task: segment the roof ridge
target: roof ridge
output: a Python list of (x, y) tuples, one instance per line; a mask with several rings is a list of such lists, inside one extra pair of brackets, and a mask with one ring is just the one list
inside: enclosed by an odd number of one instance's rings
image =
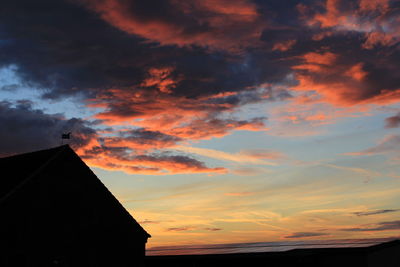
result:
[[(59, 147), (53, 148), (52, 149), (54, 149), (58, 148), (58, 151), (53, 155), (42, 165), (24, 179), (11, 190), (7, 193), (1, 198), (0, 199), (0, 205), (7, 199), (12, 195), (19, 189), (24, 186), (27, 182), (37, 175), (47, 166), (56, 158), (67, 148), (69, 148), (69, 146), (68, 145), (64, 145)], [(17, 156), (26, 154), (35, 153), (36, 152), (30, 152), (28, 153), (20, 154), (15, 156)], [(47, 150), (51, 150), (51, 149), (47, 149)], [(44, 151), (46, 151), (45, 150), (41, 150)], [(15, 157), (14, 156), (10, 156), (13, 157)]]
[(63, 145), (54, 147), (45, 149), (38, 150), (27, 152), (5, 156), (0, 157), (0, 160), (10, 158), (24, 156), (31, 154), (43, 152), (53, 150), (58, 150), (62, 148), (69, 147), (68, 143)]

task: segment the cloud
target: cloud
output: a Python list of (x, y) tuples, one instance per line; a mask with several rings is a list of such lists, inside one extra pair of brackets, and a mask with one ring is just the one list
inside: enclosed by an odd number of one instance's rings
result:
[(12, 92), (17, 90), (20, 87), (16, 84), (5, 84), (7, 85), (2, 85), (0, 88), (0, 92), (1, 90), (5, 91), (9, 91)]
[(373, 49), (376, 47), (393, 46), (400, 41), (398, 29), (398, 11), (394, 2), (389, 0), (380, 0), (376, 1), (366, 0), (357, 1), (331, 0), (326, 0), (324, 7), (324, 11), (320, 11), (314, 6), (308, 6), (302, 5), (302, 11), (305, 16), (308, 25), (315, 27), (319, 27), (322, 29), (329, 29), (337, 32), (350, 31), (354, 31), (363, 33), (365, 40), (361, 48), (368, 49)]
[[(162, 174), (202, 172), (223, 173), (228, 171), (221, 167), (208, 167), (190, 155), (163, 154), (177, 145), (187, 144), (192, 141), (220, 138), (239, 130), (265, 131), (271, 128), (265, 115), (250, 116), (242, 110), (247, 105), (286, 100), (305, 106), (319, 104), (347, 109), (368, 104), (387, 104), (400, 102), (399, 53), (396, 47), (398, 41), (398, 11), (391, 1), (351, 1), (348, 5), (339, 0), (320, 3), (312, 0), (303, 3), (291, 2), (237, 0), (233, 1), (158, 1), (97, 0), (71, 1), (38, 0), (35, 6), (28, 0), (4, 0), (0, 14), (2, 30), (0, 68), (12, 66), (18, 81), (3, 84), (0, 90), (13, 90), (18, 87), (36, 90), (41, 93), (42, 101), (54, 101), (68, 97), (86, 104), (87, 108), (96, 113), (92, 119), (98, 122), (96, 126), (83, 123), (84, 118), (76, 118), (74, 123), (80, 129), (92, 130), (91, 134), (82, 137), (83, 143), (76, 151), (94, 166), (133, 173)], [(292, 126), (284, 124), (286, 133), (304, 135), (317, 132), (310, 127), (327, 123), (339, 113), (316, 109), (311, 111), (295, 114), (294, 109), (281, 118)], [(239, 156), (246, 162), (267, 162), (278, 159), (280, 155), (242, 151), (231, 155), (214, 152), (214, 157), (233, 162), (240, 162)], [(237, 168), (237, 173), (256, 173), (255, 169)], [(18, 144), (14, 150), (9, 144), (8, 153), (19, 153)], [(307, 130), (295, 130), (294, 124), (304, 126)], [(272, 129), (272, 134), (282, 134), (281, 129)], [(71, 120), (62, 117), (59, 123)], [(99, 129), (109, 127), (107, 132)]]
[(90, 142), (96, 139), (97, 135), (95, 130), (86, 122), (80, 119), (74, 118), (68, 119), (64, 118), (62, 114), (47, 114), (42, 111), (32, 107), (33, 103), (29, 101), (20, 101), (13, 103), (2, 101), (0, 104), (0, 155), (3, 156), (43, 149), (60, 145), (62, 133), (72, 132), (72, 138), (70, 143), (73, 148), (77, 149), (88, 146)]
[(150, 68), (148, 71), (148, 77), (144, 79), (142, 84), (141, 85), (141, 86), (146, 87), (154, 87), (158, 88), (161, 92), (166, 93), (172, 93), (171, 89), (175, 87), (177, 82), (177, 81), (170, 77), (173, 71), (173, 68), (169, 67), (165, 67), (161, 68)]
[(186, 226), (182, 227), (175, 227), (167, 228), (166, 231), (170, 232), (174, 232), (189, 231), (193, 230), (196, 228), (189, 226)]
[(140, 224), (158, 224), (162, 222), (160, 221), (155, 221), (149, 220), (146, 220), (138, 222)]
[(353, 212), (354, 215), (359, 216), (367, 216), (380, 214), (396, 212), (400, 210), (398, 209), (383, 209), (381, 210), (376, 210), (361, 212)]
[(277, 50), (282, 52), (286, 51), (290, 49), (295, 45), (297, 41), (294, 39), (290, 40), (288, 40), (283, 42), (279, 42), (275, 43), (272, 49), (273, 50)]
[(382, 175), (378, 172), (362, 168), (354, 167), (350, 167), (337, 165), (333, 164), (325, 163), (317, 163), (317, 165), (323, 166), (325, 167), (332, 168), (340, 170), (352, 172), (356, 173), (369, 177), (376, 177)]
[(175, 146), (174, 149), (203, 156), (220, 160), (236, 162), (236, 163), (247, 164), (272, 165), (276, 165), (277, 164), (272, 162), (264, 160), (267, 159), (273, 160), (280, 159), (283, 157), (282, 153), (274, 151), (260, 149), (256, 150), (245, 150), (235, 153), (229, 153), (217, 150), (211, 149), (183, 146)]
[[(92, 99), (99, 94), (107, 93), (109, 89), (116, 88), (128, 90), (135, 90), (142, 87), (149, 91), (155, 90), (161, 93), (185, 96), (190, 98), (230, 91), (242, 91), (246, 88), (261, 84), (270, 78), (280, 76), (284, 77), (286, 70), (277, 63), (274, 69), (263, 68), (255, 72), (254, 65), (267, 62), (240, 55), (229, 55), (218, 52), (210, 52), (207, 48), (195, 47), (162, 46), (147, 42), (134, 34), (130, 35), (114, 27), (82, 6), (82, 0), (75, 5), (72, 1), (63, 1), (39, 0), (41, 8), (29, 8), (30, 0), (21, 0), (17, 6), (14, 1), (7, 0), (3, 3), (0, 21), (7, 29), (3, 31), (1, 47), (3, 52), (0, 58), (0, 66), (15, 65), (18, 74), (23, 82), (42, 89), (45, 97), (53, 99), (77, 95)], [(247, 4), (256, 12), (256, 5), (246, 1), (230, 1), (215, 3), (211, 1), (192, 1), (194, 15), (181, 10), (183, 4), (173, 1), (161, 1), (156, 5), (139, 1), (93, 1), (95, 5), (105, 5), (114, 3), (118, 6), (130, 5), (142, 5), (144, 9), (140, 11), (134, 8), (119, 10), (123, 13), (135, 13), (143, 21), (172, 20), (179, 27), (188, 28), (185, 32), (189, 35), (196, 35), (196, 29), (185, 23), (186, 18), (195, 22), (203, 20), (195, 15), (221, 19), (222, 23), (234, 20), (240, 20), (231, 25), (229, 43), (221, 37), (229, 31), (213, 33), (217, 41), (221, 40), (225, 48), (232, 44), (237, 47), (246, 45), (241, 43), (238, 30), (242, 27), (245, 35), (263, 26), (257, 22), (249, 27), (243, 25), (240, 14), (246, 11)], [(215, 24), (204, 23), (204, 31), (212, 30)], [(203, 13), (197, 6), (207, 6)], [(168, 12), (177, 13), (177, 17), (171, 17)], [(169, 32), (175, 36), (179, 36), (177, 32)], [(156, 39), (158, 33), (151, 33)], [(184, 21), (180, 21), (179, 17), (183, 17)], [(222, 19), (225, 15), (229, 20)], [(165, 4), (170, 9), (164, 9)]]
[(399, 102), (400, 94), (399, 80), (391, 74), (385, 74), (387, 81), (379, 84), (378, 80), (385, 81), (384, 76), (377, 77), (377, 74), (386, 71), (394, 71), (391, 66), (385, 66), (383, 62), (373, 65), (368, 58), (368, 63), (355, 61), (356, 57), (349, 59), (350, 55), (346, 55), (347, 52), (341, 51), (335, 53), (328, 51), (323, 51), (319, 52), (310, 52), (300, 56), (302, 64), (292, 67), (296, 73), (296, 79), (300, 82), (291, 89), (299, 91), (315, 91), (322, 97), (313, 102), (325, 102), (339, 106), (350, 106), (362, 104), (369, 104), (373, 103), (378, 104)]
[(253, 192), (230, 192), (228, 193), (224, 193), (225, 196), (230, 196), (239, 197), (246, 196), (250, 196), (256, 194)]
[(249, 149), (245, 150), (242, 150), (238, 153), (244, 156), (260, 159), (278, 160), (279, 159), (285, 158), (285, 156), (282, 152), (265, 149)]
[(246, 46), (257, 44), (262, 29), (265, 23), (260, 19), (256, 5), (251, 2), (246, 0), (222, 1), (200, 1), (194, 0), (182, 2), (176, 1), (166, 1), (152, 0), (145, 3), (141, 1), (109, 0), (85, 0), (87, 7), (95, 11), (106, 21), (115, 27), (130, 34), (133, 34), (144, 38), (152, 42), (157, 42), (163, 45), (170, 45), (185, 46), (194, 45), (203, 46), (220, 49), (231, 49), (236, 50)]
[(209, 168), (202, 162), (190, 157), (182, 155), (171, 155), (167, 153), (136, 154), (135, 152), (131, 152), (125, 147), (105, 147), (97, 146), (92, 148), (89, 150), (85, 150), (80, 153), (81, 157), (91, 166), (97, 167), (109, 170), (119, 170), (127, 173), (134, 174), (162, 175), (188, 173), (216, 173), (223, 174), (228, 171), (222, 167)]
[[(271, 88), (256, 88), (258, 81), (251, 68), (242, 68), (243, 62), (242, 56), (225, 56), (199, 48), (162, 47), (145, 42), (139, 37), (122, 32), (78, 5), (71, 4), (71, 1), (55, 1), (41, 0), (39, 5), (47, 10), (43, 13), (41, 8), (29, 8), (31, 2), (22, 0), (17, 6), (14, 1), (7, 1), (2, 4), (0, 22), (7, 26), (1, 46), (3, 52), (0, 56), (0, 67), (6, 67), (12, 65), (19, 82), (18, 86), (27, 85), (40, 91), (45, 101), (72, 97), (76, 101), (82, 101), (90, 108), (97, 111), (95, 118), (101, 125), (109, 128), (108, 133), (98, 130), (87, 149), (80, 148), (77, 152), (92, 166), (125, 171), (131, 173), (154, 174), (204, 172), (225, 173), (225, 168), (209, 168), (199, 161), (189, 156), (153, 153), (156, 150), (164, 150), (178, 143), (188, 140), (208, 139), (225, 136), (236, 130), (246, 130), (257, 131), (265, 129), (265, 118), (237, 119), (229, 114), (246, 104), (270, 100), (273, 96)], [(115, 154), (126, 154), (123, 161)], [(133, 160), (129, 165), (125, 158)], [(127, 130), (121, 131), (121, 126)], [(19, 153), (17, 149), (12, 153)]]
[(310, 237), (325, 236), (330, 235), (326, 233), (314, 232), (296, 232), (284, 237), (287, 238), (306, 238)]
[(231, 170), (231, 171), (233, 174), (243, 176), (253, 176), (258, 175), (265, 174), (270, 172), (271, 171), (265, 168), (251, 167), (236, 167)]
[(400, 148), (400, 136), (398, 135), (386, 135), (382, 140), (381, 139), (377, 145), (367, 149), (358, 152), (354, 152), (346, 153), (346, 155), (357, 156), (373, 155), (377, 154), (381, 154), (397, 152)]
[(367, 225), (364, 227), (346, 228), (340, 230), (344, 231), (355, 232), (374, 231), (381, 231), (396, 230), (400, 230), (400, 221), (391, 221), (387, 222), (380, 222), (373, 225)]
[[(259, 117), (245, 120), (241, 120), (233, 118), (223, 118), (223, 114), (233, 112), (236, 108), (245, 103), (233, 102), (229, 96), (221, 95), (198, 98), (198, 99), (168, 95), (153, 91), (143, 90), (111, 89), (93, 99), (89, 100), (89, 105), (96, 107), (104, 107), (105, 110), (97, 114), (96, 118), (104, 121), (104, 123), (113, 125), (118, 124), (128, 124), (140, 126), (153, 131), (158, 131), (181, 138), (198, 139), (208, 139), (212, 137), (221, 137), (234, 130), (244, 130), (257, 131), (266, 129), (264, 122), (267, 118)], [(262, 101), (262, 96), (263, 92), (254, 92), (254, 99), (247, 101)]]
[(164, 148), (172, 146), (183, 139), (178, 137), (169, 135), (156, 131), (150, 131), (142, 129), (136, 129), (132, 130), (122, 131), (115, 137), (105, 137), (101, 139), (106, 147), (125, 147), (130, 149), (139, 150), (151, 150)]
[(106, 169), (124, 171), (128, 173), (155, 174), (200, 173), (226, 173), (226, 169), (221, 167), (209, 168), (204, 163), (190, 157), (182, 155), (174, 155), (163, 153), (138, 154), (137, 150), (144, 150), (162, 148), (172, 145), (181, 139), (156, 132), (152, 132), (139, 129), (122, 132), (118, 138), (102, 138), (89, 123), (77, 118), (67, 119), (60, 114), (47, 114), (40, 110), (33, 109), (31, 101), (19, 101), (14, 104), (2, 101), (0, 105), (0, 122), (3, 126), (0, 130), (0, 146), (1, 156), (6, 156), (18, 153), (28, 152), (60, 145), (62, 133), (72, 132), (72, 139), (68, 142), (85, 161), (90, 166)]
[[(297, 5), (304, 26), (315, 32), (313, 36), (315, 43), (325, 44), (325, 48), (319, 47), (303, 54), (303, 63), (294, 67), (299, 85), (293, 89), (310, 91), (315, 90), (323, 97), (323, 101), (340, 106), (348, 106), (371, 103), (379, 104), (399, 102), (399, 79), (391, 74), (398, 66), (391, 65), (392, 59), (390, 55), (397, 57), (398, 52), (395, 46), (400, 42), (398, 16), (399, 11), (393, 1), (374, 1), (366, 0), (358, 1), (328, 0), (321, 4), (310, 3)], [(315, 62), (310, 61), (308, 56), (318, 54), (320, 58), (325, 57), (325, 61)], [(385, 56), (379, 56), (379, 51), (384, 51)], [(351, 52), (344, 47), (352, 47)], [(343, 44), (338, 44), (341, 39)]]
[(203, 230), (210, 231), (212, 232), (224, 230), (222, 228), (208, 227), (207, 228), (203, 228)]
[(192, 226), (184, 226), (182, 227), (175, 227), (167, 228), (166, 231), (171, 232), (181, 232), (197, 230), (201, 230), (213, 232), (224, 230), (222, 228), (210, 227), (201, 228)]
[(396, 115), (392, 116), (385, 119), (385, 127), (388, 128), (395, 128), (400, 127), (400, 113), (399, 113)]

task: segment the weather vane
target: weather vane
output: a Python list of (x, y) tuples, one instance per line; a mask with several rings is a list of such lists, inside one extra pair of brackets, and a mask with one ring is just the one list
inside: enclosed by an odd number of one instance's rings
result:
[(63, 133), (61, 136), (61, 145), (63, 145), (64, 138), (65, 139), (70, 139), (71, 137), (71, 132), (67, 132), (69, 133)]

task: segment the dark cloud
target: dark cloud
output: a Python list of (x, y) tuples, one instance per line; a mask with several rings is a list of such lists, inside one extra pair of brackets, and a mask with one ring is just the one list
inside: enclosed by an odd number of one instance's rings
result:
[[(262, 131), (266, 128), (264, 115), (243, 119), (236, 118), (231, 115), (245, 105), (269, 101), (283, 100), (312, 92), (318, 94), (318, 101), (343, 106), (373, 103), (386, 105), (400, 100), (400, 51), (397, 47), (399, 29), (396, 23), (399, 12), (393, 1), (332, 1), (331, 5), (316, 0), (264, 1), (254, 0), (192, 1), (64, 0), (4, 0), (0, 10), (0, 67), (12, 66), (22, 84), (3, 85), (0, 90), (13, 90), (18, 86), (26, 85), (39, 89), (44, 99), (59, 99), (71, 95), (93, 108), (99, 108), (94, 124), (86, 124), (80, 119), (67, 119), (32, 109), (27, 103), (18, 107), (4, 106), (16, 113), (27, 112), (26, 117), (40, 118), (37, 132), (49, 134), (41, 124), (53, 120), (59, 131), (73, 126), (83, 130), (80, 154), (95, 166), (138, 173), (180, 173), (173, 165), (179, 166), (189, 172), (225, 172), (224, 168), (210, 168), (195, 159), (179, 155), (149, 154), (151, 151), (165, 149), (179, 142), (222, 137), (236, 130)], [(15, 146), (14, 153), (21, 151), (18, 147), (34, 148), (24, 141)], [(387, 126), (393, 127), (398, 125), (395, 117), (387, 118)], [(129, 130), (118, 133), (114, 125), (124, 125)], [(91, 128), (107, 125), (110, 129), (96, 132)], [(51, 146), (57, 143), (40, 140), (41, 146)], [(6, 150), (13, 151), (11, 143)]]
[[(12, 66), (22, 84), (38, 88), (45, 98), (58, 99), (68, 96), (77, 96), (90, 106), (104, 108), (103, 112), (96, 114), (99, 120), (85, 126), (99, 128), (100, 124), (109, 124), (109, 128), (97, 132), (98, 138), (91, 140), (90, 146), (80, 149), (79, 154), (94, 166), (134, 173), (176, 173), (178, 166), (182, 169), (178, 172), (224, 172), (224, 168), (208, 168), (201, 162), (186, 156), (145, 155), (150, 150), (166, 148), (182, 140), (209, 138), (223, 136), (237, 129), (259, 130), (264, 128), (264, 118), (242, 120), (224, 116), (245, 104), (284, 98), (290, 95), (281, 90), (275, 94), (272, 89), (258, 90), (257, 86), (272, 76), (286, 75), (287, 70), (276, 68), (254, 72), (253, 60), (243, 55), (231, 54), (221, 51), (212, 51), (193, 40), (193, 45), (182, 47), (173, 45), (163, 46), (145, 40), (142, 35), (127, 33), (110, 24), (100, 16), (73, 1), (61, 1), (41, 0), (34, 3), (26, 0), (5, 0), (0, 11), (0, 67)], [(198, 23), (198, 18), (181, 14), (179, 10), (171, 10), (168, 1), (160, 14), (142, 2), (131, 5), (141, 5), (142, 12), (138, 14), (135, 8), (126, 9), (141, 20), (171, 20), (166, 14), (177, 14), (175, 24), (189, 23), (184, 36), (196, 36), (190, 31), (198, 27), (188, 22)], [(239, 3), (224, 16), (232, 17), (233, 25), (224, 25), (224, 29), (238, 25), (234, 15), (243, 11), (236, 8), (248, 5), (244, 0), (243, 5)], [(208, 7), (196, 7), (196, 15), (200, 9), (208, 9), (214, 17), (225, 10), (225, 6), (215, 6), (210, 2)], [(133, 125), (130, 130), (119, 133), (112, 129), (113, 125), (126, 122)], [(58, 142), (46, 142), (43, 147), (55, 146)], [(138, 150), (142, 150), (143, 155), (131, 157)], [(213, 27), (204, 25), (204, 32)], [(134, 160), (129, 164), (125, 162), (128, 158)], [(14, 153), (21, 151), (15, 147)], [(217, 36), (215, 32), (210, 37)]]
[(98, 145), (94, 145), (88, 149), (81, 150), (80, 155), (89, 165), (110, 170), (119, 170), (127, 173), (134, 174), (167, 175), (165, 174), (196, 173), (224, 173), (228, 172), (225, 168), (219, 167), (212, 168), (208, 167), (202, 162), (185, 155), (175, 155), (165, 152), (161, 152), (146, 154), (137, 153), (137, 151), (127, 147), (110, 147)]
[(392, 116), (385, 119), (385, 127), (388, 128), (395, 128), (400, 127), (400, 113), (399, 113), (396, 115)]
[(376, 210), (364, 212), (354, 212), (353, 214), (357, 216), (368, 216), (373, 215), (386, 213), (390, 213), (399, 211), (399, 209), (384, 209), (380, 210)]
[(114, 137), (102, 138), (102, 140), (106, 146), (111, 147), (121, 147), (125, 146), (131, 149), (142, 150), (150, 150), (163, 148), (168, 147), (175, 145), (178, 142), (183, 140), (178, 137), (162, 133), (158, 131), (150, 131), (142, 129), (134, 129), (136, 130), (131, 130), (120, 132), (118, 136)]
[(96, 134), (95, 130), (87, 126), (83, 120), (75, 118), (70, 119), (66, 119), (60, 114), (47, 114), (40, 110), (33, 109), (31, 101), (19, 101), (15, 104), (4, 102), (0, 102), (0, 152), (1, 156), (5, 156), (18, 153), (28, 152), (36, 150), (43, 149), (60, 145), (62, 133), (72, 132), (71, 146), (77, 148), (85, 146), (94, 138), (96, 138)]
[(243, 47), (256, 45), (259, 38), (260, 32), (266, 22), (259, 13), (255, 4), (247, 0), (223, 1), (187, 1), (183, 2), (166, 0), (152, 0), (144, 2), (135, 0), (131, 1), (121, 0), (84, 0), (88, 7), (98, 13), (103, 19), (122, 31), (139, 36), (164, 45), (191, 46), (195, 45), (200, 46), (205, 46), (211, 49), (222, 49), (239, 50)]
[(297, 232), (292, 234), (288, 236), (285, 236), (285, 238), (303, 238), (312, 237), (323, 236), (330, 235), (326, 233), (314, 232)]
[[(182, 226), (184, 227), (179, 227), (169, 228), (165, 230), (174, 232), (173, 231), (177, 232), (184, 231), (199, 230), (200, 230), (199, 228), (191, 226)], [(201, 230), (210, 231), (214, 232), (215, 231), (220, 231), (223, 229), (219, 228), (212, 228), (209, 227), (205, 228), (201, 228)]]
[(106, 88), (116, 86), (130, 85), (139, 81), (137, 77), (141, 75), (140, 67), (128, 62), (130, 58), (134, 62), (144, 62), (138, 58), (144, 59), (148, 55), (137, 42), (134, 37), (123, 36), (116, 30), (91, 15), (83, 9), (64, 1), (53, 2), (55, 1), (41, 0), (34, 3), (27, 1), (3, 1), (0, 16), (0, 21), (3, 26), (1, 30), (1, 38), (9, 41), (1, 44), (0, 63), (3, 67), (12, 64), (17, 66), (17, 72), (24, 82), (51, 91), (46, 91), (45, 97), (57, 98), (63, 95), (73, 95), (79, 93), (94, 95), (90, 89)]
[[(292, 67), (300, 62), (298, 56), (324, 49), (336, 54), (339, 68), (334, 68), (329, 72), (312, 73), (303, 69), (301, 73), (311, 79), (325, 84), (330, 88), (334, 85), (338, 74), (343, 77), (345, 85), (352, 85), (347, 93), (338, 90), (339, 98), (350, 103), (358, 103), (375, 98), (389, 97), (382, 92), (394, 93), (399, 86), (398, 65), (394, 63), (400, 60), (400, 52), (392, 45), (381, 46), (379, 50), (362, 48), (365, 32), (334, 25), (330, 28), (322, 26), (310, 27), (307, 20), (320, 22), (332, 12), (319, 1), (291, 1), (284, 4), (273, 1), (187, 1), (183, 3), (172, 1), (140, 1), (110, 0), (60, 1), (42, 0), (33, 2), (26, 0), (5, 0), (0, 11), (1, 38), (7, 41), (1, 42), (0, 63), (3, 67), (15, 63), (19, 74), (25, 82), (46, 89), (45, 97), (57, 98), (63, 95), (82, 94), (93, 97), (107, 92), (111, 88), (126, 88), (123, 90), (135, 90), (145, 84), (149, 70), (156, 68), (172, 68), (168, 78), (176, 82), (170, 89), (173, 95), (193, 98), (225, 92), (245, 91), (252, 87), (267, 83), (287, 83), (286, 78), (293, 71)], [(379, 19), (373, 19), (365, 6), (361, 13), (362, 7), (355, 2), (349, 5), (338, 0), (337, 10), (345, 16), (356, 10), (360, 23), (367, 18), (372, 20), (373, 29), (377, 31), (380, 24), (392, 21), (396, 13), (392, 3), (387, 8), (390, 12), (381, 10)], [(245, 93), (225, 100), (236, 105), (262, 100), (249, 93)], [(346, 73), (358, 63), (366, 74), (361, 81), (356, 82)], [(233, 46), (241, 47), (241, 54), (226, 53), (225, 49)], [(301, 4), (309, 11), (305, 19), (300, 8)], [(207, 49), (211, 46), (218, 47), (217, 51)], [(161, 88), (155, 84), (152, 89)], [(272, 51), (277, 44), (279, 49)]]
[[(2, 3), (0, 22), (3, 26), (1, 30), (1, 38), (8, 41), (1, 43), (0, 66), (16, 65), (17, 72), (25, 83), (45, 89), (44, 97), (58, 98), (64, 95), (82, 94), (92, 97), (111, 88), (124, 88), (130, 90), (143, 84), (148, 71), (153, 68), (173, 67), (171, 78), (179, 81), (173, 89), (174, 94), (187, 97), (195, 97), (227, 91), (236, 91), (259, 84), (268, 79), (268, 72), (276, 73), (277, 67), (261, 69), (255, 72), (250, 60), (240, 55), (230, 55), (223, 52), (209, 52), (204, 48), (199, 47), (183, 48), (172, 46), (160, 46), (145, 42), (138, 36), (125, 33), (113, 27), (96, 15), (79, 5), (72, 4), (71, 1), (61, 1), (41, 0), (34, 3), (28, 0), (8, 1)], [(142, 1), (136, 1), (135, 5), (139, 5), (147, 12), (139, 14), (141, 19), (146, 20), (145, 14), (149, 15), (148, 20), (152, 20), (158, 13), (153, 10), (156, 6), (143, 5)], [(175, 19), (171, 16), (165, 17), (170, 11), (176, 14), (176, 25), (187, 25), (179, 20), (178, 11), (170, 8), (162, 11), (163, 15), (155, 20)], [(133, 7), (124, 11), (138, 12)], [(196, 20), (194, 16), (188, 16), (188, 20)], [(166, 0), (164, 5), (171, 6)], [(128, 1), (120, 1), (127, 5)], [(280, 75), (285, 75), (286, 70)], [(189, 29), (184, 31), (191, 33)]]
[(372, 231), (377, 231), (396, 230), (400, 230), (400, 221), (391, 221), (387, 222), (380, 222), (374, 225), (369, 225), (362, 227), (350, 228), (340, 229), (343, 231), (357, 232)]
[(3, 91), (7, 91), (11, 92), (15, 91), (20, 87), (16, 84), (6, 84), (8, 85), (4, 85), (0, 87), (0, 91), (3, 90)]

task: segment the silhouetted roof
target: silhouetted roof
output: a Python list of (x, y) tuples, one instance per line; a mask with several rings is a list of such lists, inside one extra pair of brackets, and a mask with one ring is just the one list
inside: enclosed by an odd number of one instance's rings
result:
[(104, 185), (90, 169), (68, 145), (64, 145), (55, 148), (16, 155), (8, 157), (0, 158), (0, 170), (2, 175), (0, 177), (0, 204), (5, 201), (22, 188), (32, 179), (40, 179), (40, 173), (48, 168), (52, 168), (52, 170), (57, 170), (57, 164), (61, 164), (66, 155), (74, 159), (73, 169), (86, 168), (91, 172), (91, 179), (95, 179), (97, 183), (99, 183), (104, 190), (104, 198), (115, 205), (115, 208), (123, 211), (129, 220), (133, 223), (133, 227), (142, 232), (148, 237), (151, 237), (136, 221)]

